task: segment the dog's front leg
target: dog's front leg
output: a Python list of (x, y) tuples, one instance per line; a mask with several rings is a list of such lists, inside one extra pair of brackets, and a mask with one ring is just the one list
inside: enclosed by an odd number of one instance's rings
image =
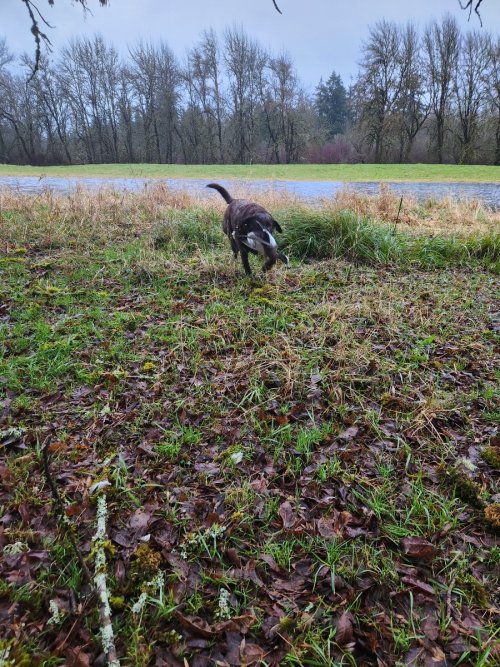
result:
[(247, 248), (243, 245), (240, 246), (241, 257), (244, 269), (247, 276), (249, 276), (252, 274), (250, 266), (248, 259), (248, 252)]
[(239, 249), (238, 245), (234, 239), (235, 238), (230, 238), (231, 247), (234, 255), (234, 259), (236, 259), (239, 251)]

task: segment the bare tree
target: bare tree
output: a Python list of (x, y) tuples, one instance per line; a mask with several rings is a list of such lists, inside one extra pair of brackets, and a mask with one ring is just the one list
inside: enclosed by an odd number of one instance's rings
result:
[(475, 142), (478, 134), (480, 114), (486, 102), (487, 96), (484, 74), (489, 68), (491, 53), (491, 41), (488, 34), (474, 31), (468, 33), (461, 38), (458, 61), (454, 74), (454, 87), (459, 123), (458, 139), (460, 144), (460, 163), (471, 163), (474, 158)]
[(41, 118), (34, 88), (25, 86), (20, 76), (7, 73), (0, 78), (0, 119), (7, 123), (12, 139), (10, 140), (6, 131), (4, 142), (12, 144), (7, 149), (7, 153), (18, 152), (17, 161), (33, 164), (39, 164), (42, 153), (42, 143)]
[(233, 134), (232, 138), (238, 162), (245, 163), (254, 158), (256, 127), (256, 110), (260, 103), (259, 84), (268, 60), (268, 57), (264, 50), (241, 29), (232, 28), (225, 32), (225, 43), (224, 58), (228, 73)]
[(395, 109), (400, 96), (402, 83), (400, 73), (400, 57), (401, 35), (399, 27), (394, 23), (382, 20), (369, 29), (369, 37), (362, 47), (362, 55), (361, 68), (356, 87), (356, 95), (358, 111), (358, 120), (366, 127), (366, 135), (369, 141), (374, 147), (374, 158), (376, 163), (381, 162), (386, 158), (391, 116)]
[[(34, 0), (20, 0), (26, 7), (31, 23), (31, 31), (34, 37), (35, 43), (35, 59), (31, 77), (35, 74), (38, 69), (40, 63), (42, 43), (45, 43), (46, 47), (50, 50), (51, 45), (49, 37), (43, 31), (40, 27), (40, 23), (49, 28), (53, 28), (38, 7), (39, 3), (35, 3)], [(469, 12), (469, 18), (473, 9), (482, 25), (481, 15), (479, 9), (484, 0), (465, 0), (465, 2), (458, 0), (462, 9)], [(80, 5), (85, 11), (89, 11), (88, 0), (73, 0), (73, 2)], [(274, 7), (279, 14), (283, 14), (278, 5), (276, 0), (271, 0)], [(107, 5), (110, 0), (98, 0), (101, 6)], [(46, 0), (51, 7), (55, 4), (55, 0)]]
[(490, 40), (490, 65), (485, 75), (486, 90), (488, 96), (488, 100), (495, 116), (495, 134), (494, 165), (500, 165), (500, 38), (498, 37), (494, 40)]
[(425, 80), (420, 38), (413, 24), (408, 23), (401, 33), (401, 41), (399, 53), (399, 74), (400, 84), (399, 97), (396, 102), (396, 112), (399, 119), (399, 131), (400, 141), (398, 158), (399, 162), (407, 162), (415, 139), (430, 114), (430, 105), (428, 97), (425, 93)]
[[(37, 73), (33, 79), (32, 86), (37, 99), (37, 107), (42, 118), (47, 142), (46, 159), (50, 162), (60, 163), (66, 161), (68, 165), (72, 163), (70, 134), (71, 130), (71, 112), (60, 77), (56, 69), (50, 67), (46, 58), (42, 57)], [(29, 72), (33, 70), (33, 62), (24, 55), (23, 61)], [(60, 155), (61, 150), (64, 156)]]
[(129, 70), (129, 74), (137, 106), (138, 114), (141, 121), (146, 161), (166, 162), (172, 161), (177, 110), (179, 78), (179, 68), (176, 60), (172, 52), (166, 43), (161, 42), (157, 45), (142, 43), (130, 51), (132, 62)]
[(223, 136), (223, 126), (226, 113), (226, 102), (223, 90), (223, 78), (221, 70), (221, 54), (218, 40), (214, 30), (205, 31), (199, 44), (189, 51), (187, 64), (184, 70), (183, 76), (192, 112), (191, 121), (196, 117), (203, 127), (198, 128), (198, 134), (207, 144), (204, 152), (210, 163), (225, 162), (225, 148)]
[(5, 130), (3, 126), (1, 111), (2, 106), (1, 97), (6, 86), (8, 78), (7, 66), (12, 62), (13, 56), (8, 49), (6, 39), (4, 38), (0, 38), (0, 162), (7, 162), (7, 148), (5, 134)]
[(85, 148), (87, 161), (94, 162), (119, 161), (118, 115), (119, 97), (120, 65), (117, 52), (113, 47), (106, 44), (101, 36), (97, 36), (92, 39), (81, 38), (73, 41), (63, 52), (63, 56), (59, 66), (64, 92), (71, 107), (75, 131)]
[(460, 33), (455, 19), (449, 15), (443, 19), (441, 25), (434, 21), (424, 31), (424, 44), (427, 79), (429, 88), (431, 107), (435, 122), (436, 130), (436, 142), (438, 162), (443, 163), (443, 153), (446, 129), (446, 116), (449, 111), (451, 98), (453, 94), (453, 77), (456, 69), (460, 42)]
[(266, 127), (269, 137), (269, 141), (275, 161), (289, 163), (297, 161), (304, 134), (305, 124), (303, 107), (307, 105), (305, 95), (300, 85), (292, 60), (288, 54), (284, 53), (275, 57), (270, 57), (266, 69), (261, 72), (260, 86)]

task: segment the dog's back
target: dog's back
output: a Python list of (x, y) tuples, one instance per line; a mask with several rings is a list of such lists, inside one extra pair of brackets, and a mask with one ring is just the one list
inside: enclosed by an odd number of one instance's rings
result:
[(262, 225), (272, 231), (277, 228), (281, 231), (278, 224), (267, 210), (258, 204), (249, 200), (233, 198), (224, 187), (216, 183), (209, 183), (206, 187), (212, 188), (218, 191), (224, 199), (228, 205), (224, 214), (223, 231), (229, 236), (234, 232), (238, 233), (242, 224), (250, 218), (258, 219)]

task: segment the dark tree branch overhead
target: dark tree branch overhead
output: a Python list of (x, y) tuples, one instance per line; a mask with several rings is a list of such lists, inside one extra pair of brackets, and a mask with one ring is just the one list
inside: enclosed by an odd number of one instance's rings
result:
[(469, 10), (469, 20), (473, 9), (479, 19), (481, 25), (482, 27), (482, 21), (481, 16), (479, 10), (480, 5), (482, 4), (483, 0), (468, 0), (464, 3), (460, 0), (459, 0), (462, 10)]
[(38, 69), (41, 57), (42, 40), (50, 51), (51, 45), (50, 40), (46, 34), (40, 30), (38, 22), (35, 16), (35, 11), (43, 23), (49, 27), (52, 27), (46, 20), (31, 0), (22, 0), (26, 7), (32, 23), (31, 27), (31, 31), (34, 37), (36, 46), (35, 57), (35, 64), (30, 77), (29, 76), (28, 83), (29, 83)]
[[(31, 21), (31, 31), (34, 37), (36, 46), (34, 65), (30, 76), (27, 83), (29, 83), (35, 75), (39, 68), (41, 57), (41, 53), (42, 41), (50, 52), (51, 44), (49, 37), (39, 28), (39, 20), (49, 28), (54, 28), (48, 22), (39, 9), (33, 0), (21, 0), (26, 7)], [(74, 0), (76, 3), (81, 5), (85, 11), (89, 11), (88, 4), (88, 0)], [(102, 6), (108, 4), (109, 0), (98, 0)], [(48, 0), (49, 6), (54, 6), (56, 0)], [(37, 20), (35, 14), (39, 16)]]

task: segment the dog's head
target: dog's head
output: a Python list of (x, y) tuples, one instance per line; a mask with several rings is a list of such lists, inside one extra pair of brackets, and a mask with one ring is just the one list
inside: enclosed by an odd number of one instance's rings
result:
[(277, 250), (277, 243), (272, 233), (275, 229), (279, 232), (283, 232), (280, 226), (273, 218), (263, 220), (256, 216), (245, 219), (238, 231), (238, 236), (242, 243), (255, 252), (264, 256), (277, 258), (288, 264), (288, 258)]
[(257, 233), (266, 231), (271, 234), (276, 231), (282, 234), (282, 229), (278, 222), (268, 214), (264, 216), (255, 215), (248, 217), (241, 223), (240, 228), (241, 233), (247, 233), (250, 231)]

